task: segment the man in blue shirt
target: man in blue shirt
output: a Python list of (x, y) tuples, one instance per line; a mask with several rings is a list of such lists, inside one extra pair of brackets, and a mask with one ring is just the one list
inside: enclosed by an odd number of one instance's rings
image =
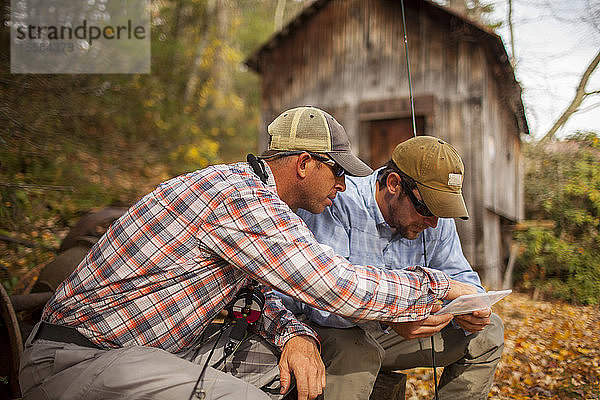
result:
[[(312, 214), (303, 210), (298, 211), (320, 243), (326, 244), (353, 263), (365, 263), (390, 269), (418, 265), (440, 269), (454, 279), (477, 286), (479, 292), (484, 292), (479, 276), (471, 267), (463, 254), (453, 218), (469, 219), (462, 195), (464, 168), (461, 158), (452, 146), (437, 138), (420, 136), (399, 144), (387, 165), (367, 177), (345, 179), (347, 187), (322, 214)], [(327, 382), (324, 399), (369, 399), (378, 371), (431, 366), (431, 335), (435, 340), (436, 365), (445, 367), (439, 383), (440, 399), (486, 399), (493, 382), (494, 372), (502, 354), (504, 342), (502, 320), (488, 309), (465, 315), (432, 315), (422, 321), (392, 324), (385, 332), (373, 321), (352, 321), (282, 296), (287, 307), (296, 313), (304, 313), (322, 340), (322, 356), (326, 366)]]

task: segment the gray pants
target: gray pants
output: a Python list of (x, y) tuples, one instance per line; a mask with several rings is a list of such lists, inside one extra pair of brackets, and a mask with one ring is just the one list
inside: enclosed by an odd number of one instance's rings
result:
[[(157, 348), (138, 346), (108, 350), (93, 349), (72, 344), (39, 339), (34, 344), (30, 342), (39, 328), (37, 324), (26, 343), (20, 366), (20, 383), (24, 400), (69, 399), (143, 399), (188, 400), (216, 338), (216, 334), (211, 340), (200, 347), (181, 354), (172, 354)], [(193, 398), (218, 399), (257, 399), (265, 400), (282, 397), (276, 394), (271, 397), (259, 388), (274, 382), (274, 392), (278, 393), (279, 386), (278, 351), (263, 340), (254, 336), (255, 339), (248, 340), (231, 356), (220, 370), (211, 367), (207, 368), (201, 386), (205, 396)], [(225, 331), (210, 362), (210, 366), (220, 359), (229, 334)]]
[[(357, 327), (345, 329), (327, 328), (311, 323), (314, 330), (318, 332), (322, 345), (322, 355), (326, 370), (327, 385), (324, 390), (324, 400), (369, 399), (378, 372), (431, 366), (431, 338), (407, 340), (393, 331), (374, 336)], [(496, 367), (501, 357), (504, 345), (504, 328), (501, 320), (496, 314), (492, 314), (489, 325), (481, 332), (466, 336), (463, 331), (455, 328), (450, 324), (434, 336), (436, 355), (436, 365), (445, 367), (439, 382), (439, 398), (443, 400), (475, 400), (486, 399), (492, 384)]]

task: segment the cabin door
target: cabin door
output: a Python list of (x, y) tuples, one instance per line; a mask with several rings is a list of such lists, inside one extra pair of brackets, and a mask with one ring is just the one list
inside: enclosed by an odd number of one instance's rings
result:
[[(370, 154), (370, 166), (375, 169), (380, 167), (390, 160), (392, 152), (396, 145), (414, 136), (413, 135), (412, 118), (404, 118), (384, 120), (373, 120), (369, 122)], [(425, 121), (424, 117), (416, 117), (416, 127), (418, 135), (423, 135)]]

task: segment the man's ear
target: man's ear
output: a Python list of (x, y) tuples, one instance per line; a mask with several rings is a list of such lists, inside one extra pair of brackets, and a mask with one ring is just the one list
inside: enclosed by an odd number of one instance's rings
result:
[(298, 176), (302, 179), (306, 177), (307, 175), (307, 171), (309, 162), (311, 157), (308, 153), (301, 153), (298, 157), (296, 161), (296, 172)]
[(386, 180), (386, 184), (388, 192), (393, 195), (397, 193), (398, 191), (402, 191), (401, 183), (401, 179), (399, 175), (395, 172), (391, 172), (388, 176)]

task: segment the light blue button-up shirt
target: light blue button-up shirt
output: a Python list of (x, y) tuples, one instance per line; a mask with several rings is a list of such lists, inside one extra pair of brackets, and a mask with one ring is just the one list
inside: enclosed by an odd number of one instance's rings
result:
[[(304, 220), (319, 242), (331, 246), (337, 254), (347, 258), (352, 264), (367, 265), (391, 269), (398, 269), (418, 265), (442, 270), (453, 279), (476, 286), (480, 292), (484, 292), (479, 276), (472, 268), (464, 256), (453, 219), (440, 218), (436, 228), (428, 228), (414, 241), (393, 234), (391, 227), (386, 223), (375, 199), (377, 171), (366, 177), (346, 177), (346, 191), (338, 194), (332, 205), (320, 214), (313, 214), (304, 210), (298, 210), (298, 215)], [(309, 306), (281, 294), (287, 308), (296, 313), (302, 312), (311, 320), (323, 326), (343, 328), (357, 325), (342, 317)], [(425, 263), (422, 234), (425, 234), (425, 244), (427, 263)]]

